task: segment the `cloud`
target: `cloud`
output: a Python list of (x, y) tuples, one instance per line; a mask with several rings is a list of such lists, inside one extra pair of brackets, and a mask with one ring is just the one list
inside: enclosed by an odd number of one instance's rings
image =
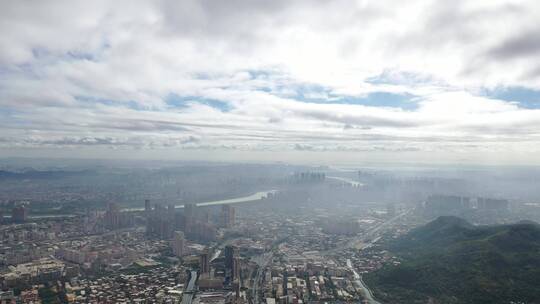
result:
[(304, 151), (312, 151), (314, 150), (313, 146), (301, 144), (295, 144), (294, 147), (295, 150)]
[(533, 92), (540, 90), (540, 59), (534, 56), (539, 48), (536, 28), (540, 7), (536, 1), (441, 1), (413, 0), (402, 6), (389, 1), (339, 0), (313, 5), (312, 1), (256, 1), (238, 0), (219, 2), (185, 0), (177, 2), (159, 1), (76, 1), (4, 2), (0, 6), (0, 120), (2, 147), (51, 147), (141, 149), (186, 149), (206, 151), (270, 151), (284, 153), (290, 151), (337, 152), (414, 152), (475, 153), (516, 149), (529, 153), (539, 150), (540, 111), (531, 105), (530, 94), (510, 99), (484, 93), (513, 88)]
[(537, 55), (540, 50), (540, 30), (536, 29), (535, 30), (517, 33), (517, 36), (512, 37), (504, 41), (499, 45), (490, 50), (488, 54), (499, 60), (510, 60), (516, 58), (521, 58), (526, 57), (533, 56)]

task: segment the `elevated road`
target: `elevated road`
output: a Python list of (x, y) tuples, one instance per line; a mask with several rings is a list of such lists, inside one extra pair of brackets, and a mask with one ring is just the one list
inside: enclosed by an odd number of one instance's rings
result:
[(192, 304), (196, 291), (196, 283), (198, 276), (197, 271), (191, 271), (191, 274), (190, 279), (187, 286), (184, 291), (182, 298), (182, 304)]

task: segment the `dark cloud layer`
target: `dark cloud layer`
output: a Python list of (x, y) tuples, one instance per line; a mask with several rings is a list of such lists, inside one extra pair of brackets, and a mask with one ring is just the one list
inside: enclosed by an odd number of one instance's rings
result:
[(538, 54), (540, 53), (540, 29), (534, 29), (534, 30), (516, 33), (516, 36), (510, 38), (504, 41), (499, 45), (492, 49), (489, 53), (493, 57), (498, 60), (508, 60), (532, 56), (538, 58)]

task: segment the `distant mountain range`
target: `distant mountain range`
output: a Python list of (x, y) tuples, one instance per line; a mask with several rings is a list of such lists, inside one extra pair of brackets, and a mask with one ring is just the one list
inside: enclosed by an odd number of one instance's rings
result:
[(380, 300), (385, 303), (470, 303), (481, 304), (540, 303), (540, 225), (533, 222), (522, 222), (515, 224), (491, 226), (475, 226), (460, 218), (454, 217), (440, 217), (426, 225), (416, 229), (389, 245), (388, 249), (402, 258), (402, 264), (395, 266), (386, 266), (376, 272), (366, 275), (364, 279)]

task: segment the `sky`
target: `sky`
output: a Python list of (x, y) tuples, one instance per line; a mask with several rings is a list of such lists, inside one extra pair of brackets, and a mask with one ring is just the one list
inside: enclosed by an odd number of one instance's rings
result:
[(374, 1), (364, 0), (306, 1), (302, 0), (154, 1), (50, 1), (0, 0), (0, 156), (225, 160), (331, 163), (355, 163), (369, 161), (540, 165), (540, 2), (515, 0), (463, 1)]

